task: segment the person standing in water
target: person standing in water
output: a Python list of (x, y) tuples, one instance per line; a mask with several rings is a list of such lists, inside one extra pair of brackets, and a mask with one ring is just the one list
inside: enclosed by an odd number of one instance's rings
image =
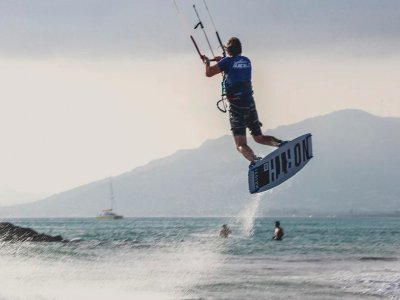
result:
[(232, 231), (230, 229), (226, 224), (223, 224), (222, 228), (219, 235), (221, 236), (219, 237), (227, 238)]
[(224, 73), (224, 86), (229, 104), (229, 112), (231, 129), (237, 149), (246, 159), (250, 161), (250, 167), (260, 158), (256, 156), (251, 148), (247, 145), (246, 128), (248, 128), (255, 142), (266, 145), (278, 147), (284, 144), (285, 142), (272, 136), (263, 135), (261, 129), (261, 124), (258, 118), (258, 114), (253, 96), (252, 81), (251, 75), (252, 71), (251, 60), (245, 56), (242, 56), (242, 46), (240, 41), (236, 36), (229, 39), (225, 48), (228, 54), (228, 57), (214, 57), (217, 63), (211, 66), (210, 59), (205, 56), (203, 58), (207, 77), (211, 77), (220, 73)]
[(274, 235), (272, 239), (275, 240), (280, 240), (278, 241), (282, 240), (282, 238), (284, 234), (283, 230), (280, 226), (280, 222), (276, 220), (275, 225)]

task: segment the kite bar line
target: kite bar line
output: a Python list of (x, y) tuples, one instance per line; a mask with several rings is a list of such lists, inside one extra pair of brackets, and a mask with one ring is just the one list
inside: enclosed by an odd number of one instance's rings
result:
[(203, 24), (201, 20), (198, 12), (195, 5), (193, 3), (193, 8), (198, 18), (198, 22), (199, 21), (195, 26), (194, 29), (196, 29), (199, 27), (199, 25), (203, 32), (208, 45), (213, 57), (215, 57), (215, 55), (213, 51), (210, 43), (206, 32), (204, 28)]
[(189, 35), (192, 42), (196, 50), (199, 55), (201, 60), (203, 61), (204, 55), (201, 53), (199, 48), (193, 36), (191, 35), (187, 19), (184, 16), (180, 11), (180, 10), (176, 2), (176, 0), (173, 0), (173, 1), (179, 17), (180, 17), (181, 22), (185, 28), (188, 35)]
[[(182, 14), (176, 2), (176, 0), (173, 0), (175, 7), (179, 17), (180, 17), (181, 22), (185, 28), (185, 29), (191, 40), (199, 56), (202, 61), (204, 60), (205, 55), (201, 53), (200, 49), (196, 41), (191, 33), (190, 27), (188, 24), (188, 22), (184, 15)], [(201, 26), (206, 37), (206, 38), (212, 52), (212, 50), (209, 41), (204, 30), (204, 28), (200, 20)], [(213, 58), (209, 60), (211, 61), (215, 61), (215, 59)], [(196, 29), (199, 24), (194, 28)], [(215, 58), (214, 54), (213, 55)]]
[(212, 24), (214, 28), (217, 39), (222, 50), (223, 56), (224, 57), (226, 57), (226, 53), (225, 48), (223, 44), (217, 29), (214, 21), (209, 9), (207, 5), (206, 0), (203, 0), (204, 5), (207, 11)]
[[(184, 15), (181, 13), (176, 1), (177, 0), (173, 0), (176, 10), (196, 50), (201, 60), (204, 61), (205, 55), (201, 52), (199, 47), (196, 41), (191, 33), (191, 30), (189, 30), (188, 22)], [(200, 26), (203, 32), (208, 45), (213, 56), (213, 58), (209, 61), (217, 61), (206, 32), (203, 24), (200, 18), (200, 16), (194, 4), (193, 7), (198, 19), (198, 23), (195, 25), (194, 29), (196, 29)], [(222, 93), (221, 91), (221, 99), (217, 103), (217, 107), (221, 112), (225, 113), (227, 112), (226, 97), (223, 81), (221, 84)], [(216, 35), (224, 57), (226, 56), (225, 49), (223, 45), (213, 19), (211, 15), (205, 0), (202, 0), (205, 6), (215, 30)], [(222, 76), (225, 78), (225, 75)]]
[[(221, 84), (221, 99), (216, 103), (217, 109), (224, 113), (228, 112), (227, 111), (226, 96), (224, 85), (225, 78), (225, 74), (223, 74), (223, 78)], [(213, 18), (207, 5), (206, 0), (203, 0), (204, 5), (208, 13), (210, 19), (215, 31), (216, 36), (222, 51), (223, 57), (226, 57), (226, 53), (225, 48), (223, 44), (217, 29)]]

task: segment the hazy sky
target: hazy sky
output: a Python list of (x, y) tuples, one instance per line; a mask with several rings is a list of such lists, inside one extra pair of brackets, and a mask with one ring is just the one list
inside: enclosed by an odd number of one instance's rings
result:
[[(204, 140), (230, 133), (227, 116), (217, 111), (215, 104), (220, 92), (220, 77), (205, 78), (203, 67), (188, 37), (188, 30), (194, 35), (202, 50), (209, 55), (201, 30), (190, 30), (197, 21), (190, 1), (177, 0), (180, 10), (187, 17), (188, 27), (178, 17), (173, 1), (97, 0), (0, 0), (0, 135), (2, 140), (0, 154), (0, 205), (25, 201), (64, 190), (99, 179), (128, 171), (151, 160), (168, 155), (179, 149), (198, 147)], [(279, 0), (271, 1), (207, 0), (222, 39), (237, 35), (242, 40), (244, 53), (252, 59), (255, 96), (264, 130), (344, 108), (359, 108), (378, 115), (400, 117), (400, 0)], [(196, 1), (196, 5), (201, 15), (216, 53), (220, 52), (207, 14), (202, 1)]]

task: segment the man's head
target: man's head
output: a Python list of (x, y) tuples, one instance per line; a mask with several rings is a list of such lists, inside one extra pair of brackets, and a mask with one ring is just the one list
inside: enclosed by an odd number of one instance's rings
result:
[(229, 39), (225, 47), (229, 55), (232, 56), (240, 55), (242, 52), (242, 48), (241, 43), (239, 39), (235, 37), (233, 37)]
[(280, 222), (278, 221), (276, 221), (275, 224), (276, 227), (279, 227), (280, 226)]

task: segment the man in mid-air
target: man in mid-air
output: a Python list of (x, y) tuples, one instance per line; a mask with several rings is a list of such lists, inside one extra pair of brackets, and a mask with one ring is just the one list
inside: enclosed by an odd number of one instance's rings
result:
[(207, 77), (211, 77), (220, 73), (224, 73), (224, 86), (229, 104), (229, 111), (231, 128), (234, 138), (237, 150), (249, 161), (251, 166), (260, 158), (256, 156), (251, 148), (247, 145), (246, 128), (249, 128), (251, 134), (256, 143), (277, 147), (281, 146), (285, 142), (272, 136), (263, 135), (261, 129), (261, 124), (258, 118), (255, 102), (253, 96), (253, 92), (251, 80), (251, 61), (246, 57), (241, 55), (242, 49), (240, 39), (233, 37), (229, 39), (225, 48), (229, 56), (225, 57), (215, 57), (217, 63), (211, 66), (210, 61), (205, 55), (203, 58)]

